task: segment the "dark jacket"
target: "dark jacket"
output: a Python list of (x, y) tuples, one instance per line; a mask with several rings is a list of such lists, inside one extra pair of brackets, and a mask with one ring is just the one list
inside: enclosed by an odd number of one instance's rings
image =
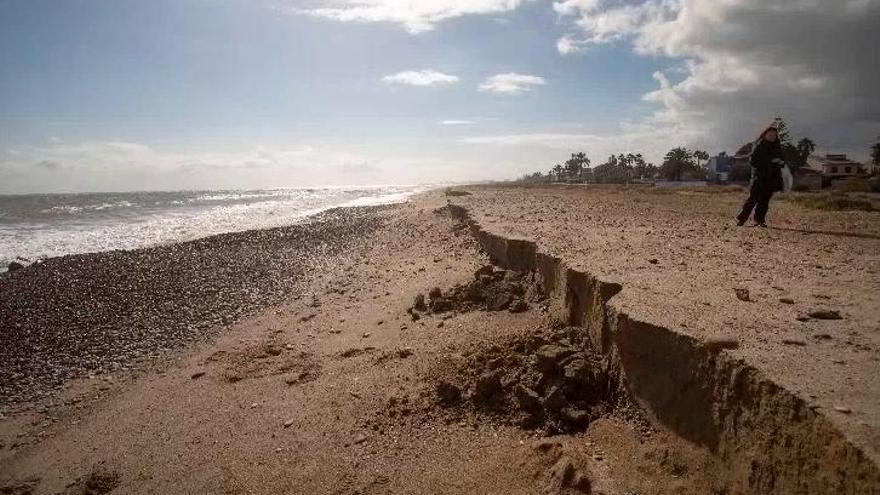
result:
[(754, 170), (754, 181), (753, 186), (768, 192), (783, 191), (784, 184), (781, 172), (781, 164), (772, 162), (775, 159), (783, 160), (782, 148), (778, 140), (773, 142), (761, 140), (752, 153), (750, 163)]

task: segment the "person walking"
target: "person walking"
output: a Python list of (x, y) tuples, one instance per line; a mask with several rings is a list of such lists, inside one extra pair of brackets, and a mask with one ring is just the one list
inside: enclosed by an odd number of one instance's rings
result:
[(737, 218), (737, 225), (741, 226), (745, 224), (754, 209), (754, 219), (756, 226), (767, 227), (766, 220), (770, 200), (775, 192), (783, 190), (784, 184), (782, 176), (782, 169), (784, 165), (782, 149), (775, 123), (762, 132), (753, 147), (750, 159), (750, 164), (752, 168), (752, 180), (750, 190), (750, 194)]

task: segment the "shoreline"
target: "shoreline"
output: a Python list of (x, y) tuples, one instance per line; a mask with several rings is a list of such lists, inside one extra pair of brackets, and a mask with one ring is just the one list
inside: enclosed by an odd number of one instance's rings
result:
[[(843, 300), (847, 285), (822, 293), (821, 305), (842, 307), (843, 320), (798, 322), (803, 335), (794, 340), (789, 320), (816, 298), (786, 277), (817, 268), (801, 262), (802, 249), (819, 256), (835, 236), (816, 233), (803, 238), (786, 230), (730, 229), (720, 224), (724, 211), (739, 198), (700, 191), (624, 194), (613, 188), (586, 190), (467, 186), (469, 194), (450, 199), (435, 191), (404, 205), (376, 210), (376, 228), (355, 237), (342, 252), (318, 249), (302, 292), (240, 319), (203, 345), (185, 347), (168, 365), (122, 381), (82, 380), (64, 403), (0, 420), (0, 482), (0, 487), (26, 487), (36, 493), (59, 493), (96, 479), (109, 480), (124, 493), (400, 493), (582, 493), (625, 494), (877, 493), (880, 483), (872, 442), (876, 349), (870, 345), (871, 292)], [(829, 231), (835, 222), (876, 222), (860, 214), (817, 213), (784, 203), (774, 213)], [(839, 396), (821, 396), (826, 383), (844, 389), (852, 379), (864, 385), (859, 401), (847, 397), (847, 412), (825, 406)], [(758, 262), (746, 264), (720, 247), (754, 245), (776, 266), (774, 279)], [(821, 368), (828, 376), (818, 377), (765, 358), (767, 352), (790, 365), (814, 366), (845, 355), (845, 364)], [(727, 282), (712, 282), (719, 261), (700, 252), (724, 252)], [(823, 274), (827, 285), (854, 275), (840, 266)], [(876, 240), (844, 237), (855, 256)], [(740, 277), (749, 279), (749, 303), (739, 298)], [(679, 253), (689, 253), (686, 265), (674, 261)], [(774, 259), (777, 247), (789, 258)], [(871, 253), (863, 270), (873, 270)]]
[(73, 254), (50, 258), (15, 271), (0, 274), (0, 364), (0, 412), (44, 398), (63, 387), (70, 379), (127, 369), (142, 361), (211, 337), (242, 317), (283, 300), (303, 288), (300, 283), (312, 258), (336, 253), (372, 232), (379, 223), (378, 212), (394, 205), (333, 207), (289, 226), (216, 234), (193, 240), (134, 249)]
[[(358, 188), (344, 187), (288, 188), (265, 190), (156, 191), (123, 193), (82, 193), (56, 195), (63, 197), (86, 197), (108, 195), (114, 197), (112, 203), (68, 205), (41, 205), (48, 208), (37, 213), (33, 206), (17, 212), (13, 204), (8, 205), (12, 215), (37, 215), (29, 218), (38, 224), (47, 222), (48, 229), (39, 230), (40, 236), (47, 236), (50, 244), (60, 244), (63, 248), (39, 252), (39, 246), (24, 241), (23, 247), (30, 250), (12, 249), (0, 253), (0, 276), (8, 271), (8, 264), (13, 262), (25, 266), (63, 256), (79, 254), (94, 254), (118, 250), (134, 250), (183, 243), (217, 235), (289, 226), (303, 223), (324, 212), (336, 209), (392, 205), (406, 202), (412, 197), (435, 188), (430, 186), (365, 186)], [(279, 216), (274, 206), (268, 211), (258, 211), (268, 205), (273, 205), (281, 198), (285, 201), (306, 201), (302, 198), (274, 195), (280, 192), (309, 192), (320, 191), (358, 192), (365, 194), (349, 199), (333, 197), (329, 204), (313, 205)], [(79, 221), (92, 222), (90, 234), (68, 230), (76, 217), (63, 215), (56, 218), (45, 219), (40, 215), (56, 209), (89, 213)], [(214, 213), (241, 207), (255, 208), (251, 216), (242, 218), (243, 224), (213, 225), (217, 220)], [(125, 219), (115, 217), (89, 218), (92, 213), (120, 204), (129, 210), (120, 210), (117, 215), (125, 215)], [(82, 240), (96, 235), (119, 239), (114, 242), (96, 244)], [(179, 193), (200, 194), (198, 196), (171, 201), (168, 196)], [(174, 221), (173, 230), (180, 232), (169, 239), (168, 227), (159, 220)], [(178, 222), (178, 205), (184, 205), (186, 217)], [(130, 230), (144, 221), (147, 233)], [(149, 210), (161, 204), (165, 210), (159, 215)], [(284, 201), (276, 206), (283, 212), (289, 205)], [(140, 194), (159, 195), (151, 199), (136, 197)], [(10, 232), (15, 240), (18, 231), (14, 228)], [(243, 202), (241, 198), (257, 198)], [(34, 226), (25, 222), (17, 225)], [(65, 234), (61, 238), (51, 234)], [(104, 199), (93, 199), (98, 203)], [(0, 248), (11, 248), (4, 244)], [(39, 197), (53, 195), (33, 195)]]

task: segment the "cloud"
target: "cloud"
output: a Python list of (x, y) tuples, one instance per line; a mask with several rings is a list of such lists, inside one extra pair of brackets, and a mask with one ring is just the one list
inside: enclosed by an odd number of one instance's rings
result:
[(415, 71), (410, 70), (382, 77), (382, 81), (388, 83), (401, 84), (424, 87), (455, 84), (460, 80), (457, 76), (445, 74), (434, 70), (427, 70)]
[(321, 0), (318, 8), (293, 8), (290, 12), (345, 22), (388, 22), (402, 25), (409, 32), (415, 34), (432, 30), (441, 22), (458, 17), (472, 15), (496, 15), (514, 10), (520, 5), (531, 0), (347, 0), (335, 1)]
[[(16, 193), (34, 191), (56, 192), (63, 191), (89, 191), (237, 187), (277, 187), (281, 185), (349, 184), (353, 175), (375, 174), (376, 180), (388, 182), (390, 177), (381, 177), (384, 169), (380, 161), (363, 155), (301, 145), (283, 147), (253, 146), (222, 152), (199, 152), (160, 150), (141, 143), (116, 141), (97, 141), (81, 142), (51, 141), (43, 145), (18, 145), (14, 155), (0, 155), (0, 192)], [(373, 177), (361, 177), (361, 183)]]
[(556, 47), (559, 52), (564, 55), (583, 51), (589, 43), (584, 40), (579, 40), (569, 35), (566, 35), (558, 39)]
[(505, 94), (510, 94), (515, 95), (530, 91), (536, 86), (546, 85), (546, 81), (541, 77), (533, 75), (528, 75), (513, 73), (507, 73), (505, 74), (498, 74), (487, 78), (483, 83), (479, 85), (479, 90)]
[(574, 27), (580, 31), (578, 43), (561, 42), (560, 52), (573, 53), (572, 47), (626, 42), (636, 54), (667, 58), (677, 65), (671, 69), (654, 75), (659, 88), (645, 95), (645, 100), (658, 106), (656, 112), (640, 124), (663, 134), (667, 128), (675, 128), (715, 151), (733, 147), (753, 137), (757, 130), (777, 115), (784, 116), (797, 137), (808, 134), (819, 142), (820, 150), (861, 151), (875, 136), (880, 116), (880, 100), (875, 93), (880, 84), (880, 66), (876, 60), (876, 51), (867, 47), (880, 46), (880, 0), (742, 0), (721, 2), (714, 0), (648, 0), (634, 5), (605, 0), (567, 0), (553, 3), (560, 16), (574, 18)]
[(447, 119), (449, 120), (444, 120), (440, 122), (441, 125), (450, 126), (469, 125), (474, 123), (473, 121), (469, 120), (465, 120)]

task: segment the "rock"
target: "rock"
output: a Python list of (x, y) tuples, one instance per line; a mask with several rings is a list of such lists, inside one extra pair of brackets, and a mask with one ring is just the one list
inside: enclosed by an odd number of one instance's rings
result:
[(500, 379), (501, 373), (497, 371), (492, 371), (481, 374), (476, 381), (475, 390), (475, 400), (482, 402), (487, 402), (491, 400), (502, 391), (503, 388)]
[(532, 413), (539, 413), (542, 409), (541, 396), (533, 390), (522, 385), (517, 385), (513, 392), (520, 408), (524, 411)]
[(204, 371), (197, 371), (191, 375), (191, 379), (197, 379), (205, 375), (206, 372)]
[(26, 266), (22, 264), (15, 261), (12, 261), (7, 264), (7, 269), (10, 273), (21, 269), (25, 267)]
[(740, 288), (735, 288), (734, 290), (737, 298), (742, 301), (746, 302), (750, 302), (750, 294), (748, 289)]
[(656, 258), (652, 258), (647, 261), (651, 264), (653, 264), (655, 265), (659, 263), (659, 260)]
[(836, 411), (845, 414), (849, 414), (853, 411), (848, 407), (836, 405), (832, 408)]
[(491, 276), (494, 271), (494, 267), (491, 265), (484, 265), (478, 269), (474, 272), (474, 276), (475, 280), (480, 280), (482, 276)]
[(715, 351), (727, 349), (736, 349), (739, 347), (739, 343), (738, 339), (731, 337), (714, 337), (705, 340), (703, 345), (708, 349)]
[(294, 424), (294, 419), (289, 419), (283, 423), (283, 428), (288, 428)]
[(564, 366), (563, 372), (563, 376), (566, 382), (573, 384), (582, 384), (589, 383), (592, 377), (591, 368), (585, 360), (581, 359), (573, 359)]
[(510, 305), (509, 310), (512, 313), (520, 313), (526, 311), (528, 308), (528, 304), (524, 300), (516, 297)]
[(560, 417), (569, 424), (580, 426), (585, 425), (589, 419), (589, 413), (586, 411), (571, 407), (565, 407), (560, 410)]
[(432, 299), (436, 299), (442, 297), (442, 292), (440, 288), (439, 287), (435, 287), (430, 290), (428, 296)]
[(808, 313), (810, 317), (821, 320), (839, 320), (843, 319), (838, 310), (815, 310)]
[(551, 386), (543, 400), (543, 404), (546, 410), (555, 412), (560, 410), (568, 405), (568, 402), (561, 388), (557, 386)]
[(797, 338), (783, 338), (782, 342), (783, 344), (801, 346), (806, 346), (806, 342), (804, 340)]
[(439, 401), (443, 405), (451, 405), (457, 403), (461, 397), (461, 389), (455, 385), (445, 381), (441, 381), (436, 384), (435, 388)]
[(779, 299), (780, 302), (786, 304), (793, 304), (796, 302), (791, 298), (784, 297)]
[(796, 317), (796, 320), (801, 322), (805, 322), (810, 321), (810, 317), (802, 315)]
[(450, 311), (453, 307), (453, 303), (448, 299), (439, 296), (436, 298), (432, 298), (430, 302), (430, 308), (432, 312), (436, 313), (440, 313)]
[(407, 347), (408, 348), (402, 348), (397, 350), (397, 354), (399, 358), (406, 358), (412, 355), (413, 354), (413, 350), (412, 349)]
[(486, 299), (486, 306), (489, 311), (501, 311), (508, 308), (513, 298), (513, 297), (510, 293), (500, 292), (495, 292)]
[(554, 344), (546, 344), (537, 349), (535, 356), (537, 369), (544, 375), (552, 375), (556, 373), (560, 362), (566, 357), (574, 353), (574, 349)]
[(357, 445), (358, 444), (364, 443), (368, 438), (365, 434), (361, 433), (360, 433), (355, 436), (353, 440), (353, 444)]
[(423, 312), (427, 310), (427, 307), (425, 301), (425, 296), (420, 293), (415, 296), (413, 304), (412, 309)]

